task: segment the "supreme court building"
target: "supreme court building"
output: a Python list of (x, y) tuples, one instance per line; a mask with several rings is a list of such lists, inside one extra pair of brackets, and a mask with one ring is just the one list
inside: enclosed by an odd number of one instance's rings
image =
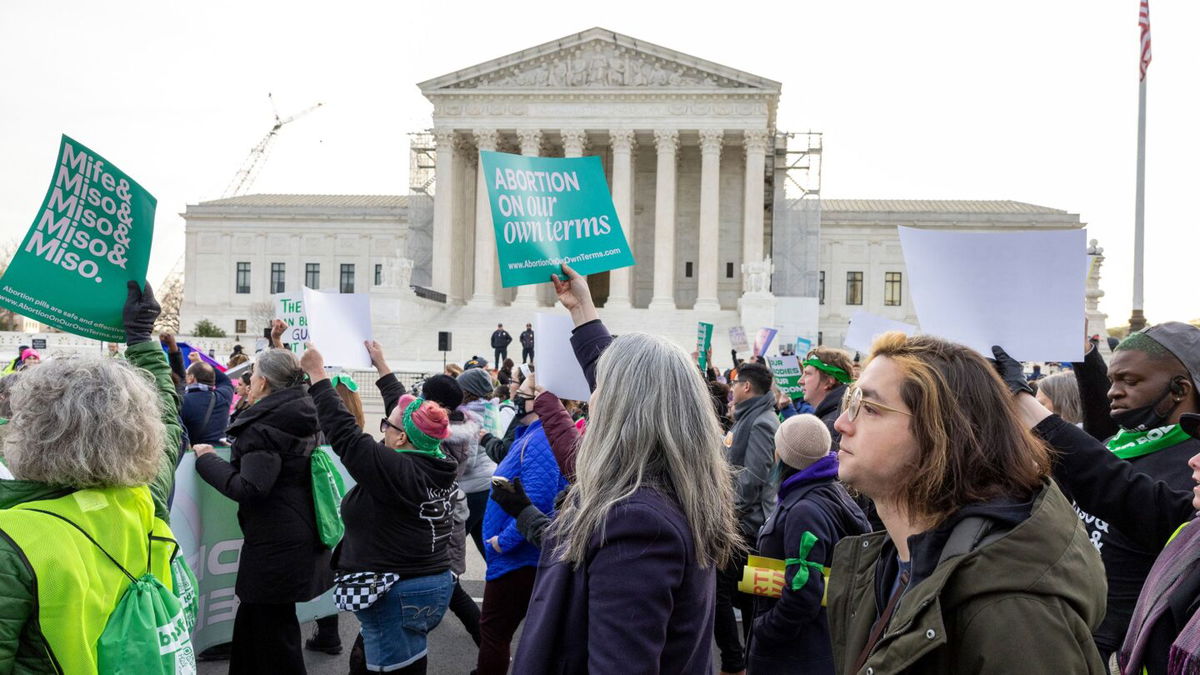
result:
[(499, 321), (516, 335), (537, 311), (554, 311), (550, 285), (501, 289), (490, 209), (478, 159), (483, 150), (556, 157), (600, 156), (617, 212), (638, 264), (592, 277), (589, 281), (606, 322), (615, 333), (649, 329), (693, 350), (697, 321), (714, 322), (714, 355), (727, 366), (728, 328), (741, 324), (750, 335), (761, 326), (778, 326), (785, 341), (799, 337), (840, 346), (849, 317), (857, 308), (915, 324), (895, 226), (984, 229), (1079, 228), (1079, 216), (1056, 209), (1009, 201), (820, 200), (819, 187), (797, 193), (785, 189), (797, 153), (775, 121), (782, 83), (602, 29), (595, 28), (422, 82), (418, 86), (433, 107), (424, 174), (416, 168), (408, 196), (252, 195), (188, 205), (186, 213), (185, 301), (181, 319), (185, 331), (203, 317), (234, 333), (259, 334), (261, 308), (274, 292), (310, 287), (371, 293), (375, 333), (397, 360), (440, 361), (435, 334), (442, 329), (456, 333), (452, 359), (488, 352), (487, 337)]

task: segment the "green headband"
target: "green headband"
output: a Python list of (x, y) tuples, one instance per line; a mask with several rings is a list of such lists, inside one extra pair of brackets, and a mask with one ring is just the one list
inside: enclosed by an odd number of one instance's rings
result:
[(811, 366), (824, 373), (834, 378), (839, 382), (845, 384), (849, 384), (852, 380), (851, 376), (844, 370), (838, 367), (826, 364), (814, 357), (805, 360), (800, 364), (803, 366)]
[(339, 373), (334, 375), (330, 378), (331, 386), (335, 387), (339, 384), (341, 384), (349, 390), (357, 393), (358, 387), (352, 377), (343, 373)]
[(404, 428), (409, 440), (416, 449), (422, 453), (441, 458), (446, 458), (440, 448), (441, 440), (433, 437), (420, 430), (412, 420), (412, 416), (420, 406), (425, 403), (425, 399), (415, 398), (406, 408), (402, 416)]

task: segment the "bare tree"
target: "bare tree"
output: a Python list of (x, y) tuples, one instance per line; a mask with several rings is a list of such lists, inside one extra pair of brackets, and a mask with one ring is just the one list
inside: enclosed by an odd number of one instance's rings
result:
[(253, 325), (252, 333), (256, 333), (262, 329), (270, 326), (272, 321), (275, 317), (275, 304), (269, 301), (255, 302), (249, 308), (250, 315)]
[[(3, 275), (16, 252), (18, 245), (15, 240), (10, 240), (0, 245), (0, 276)], [(21, 320), (19, 315), (8, 309), (0, 309), (0, 330), (7, 331), (19, 330), (21, 326)]]
[(154, 290), (161, 307), (161, 312), (154, 326), (155, 331), (162, 333), (178, 334), (180, 330), (180, 311), (183, 300), (184, 287), (182, 273), (174, 272), (165, 279), (160, 288)]

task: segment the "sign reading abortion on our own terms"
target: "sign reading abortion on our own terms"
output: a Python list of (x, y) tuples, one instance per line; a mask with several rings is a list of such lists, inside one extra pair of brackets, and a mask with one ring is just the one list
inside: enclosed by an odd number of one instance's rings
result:
[(93, 151), (64, 135), (61, 141), (51, 182), (40, 210), (0, 281), (0, 306), (59, 329), (97, 340), (117, 342), (124, 340), (123, 308), (129, 279), (143, 285), (151, 248), (156, 200), (135, 181)]
[(617, 217), (599, 157), (565, 158), (544, 158), (483, 151), (481, 160), (490, 201), (503, 288), (547, 282), (566, 263), (582, 276), (634, 265), (635, 261)]

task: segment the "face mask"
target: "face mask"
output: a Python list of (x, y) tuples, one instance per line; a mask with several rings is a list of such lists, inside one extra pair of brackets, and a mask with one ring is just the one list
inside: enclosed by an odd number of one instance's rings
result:
[(526, 403), (533, 400), (533, 399), (519, 394), (513, 397), (512, 401), (516, 409), (518, 415), (524, 415), (530, 412), (526, 408)]
[(1112, 419), (1125, 429), (1133, 431), (1143, 431), (1163, 426), (1174, 406), (1164, 414), (1158, 413), (1158, 406), (1165, 399), (1173, 393), (1169, 386), (1154, 402), (1148, 405), (1133, 409), (1128, 409), (1118, 413), (1111, 414)]

